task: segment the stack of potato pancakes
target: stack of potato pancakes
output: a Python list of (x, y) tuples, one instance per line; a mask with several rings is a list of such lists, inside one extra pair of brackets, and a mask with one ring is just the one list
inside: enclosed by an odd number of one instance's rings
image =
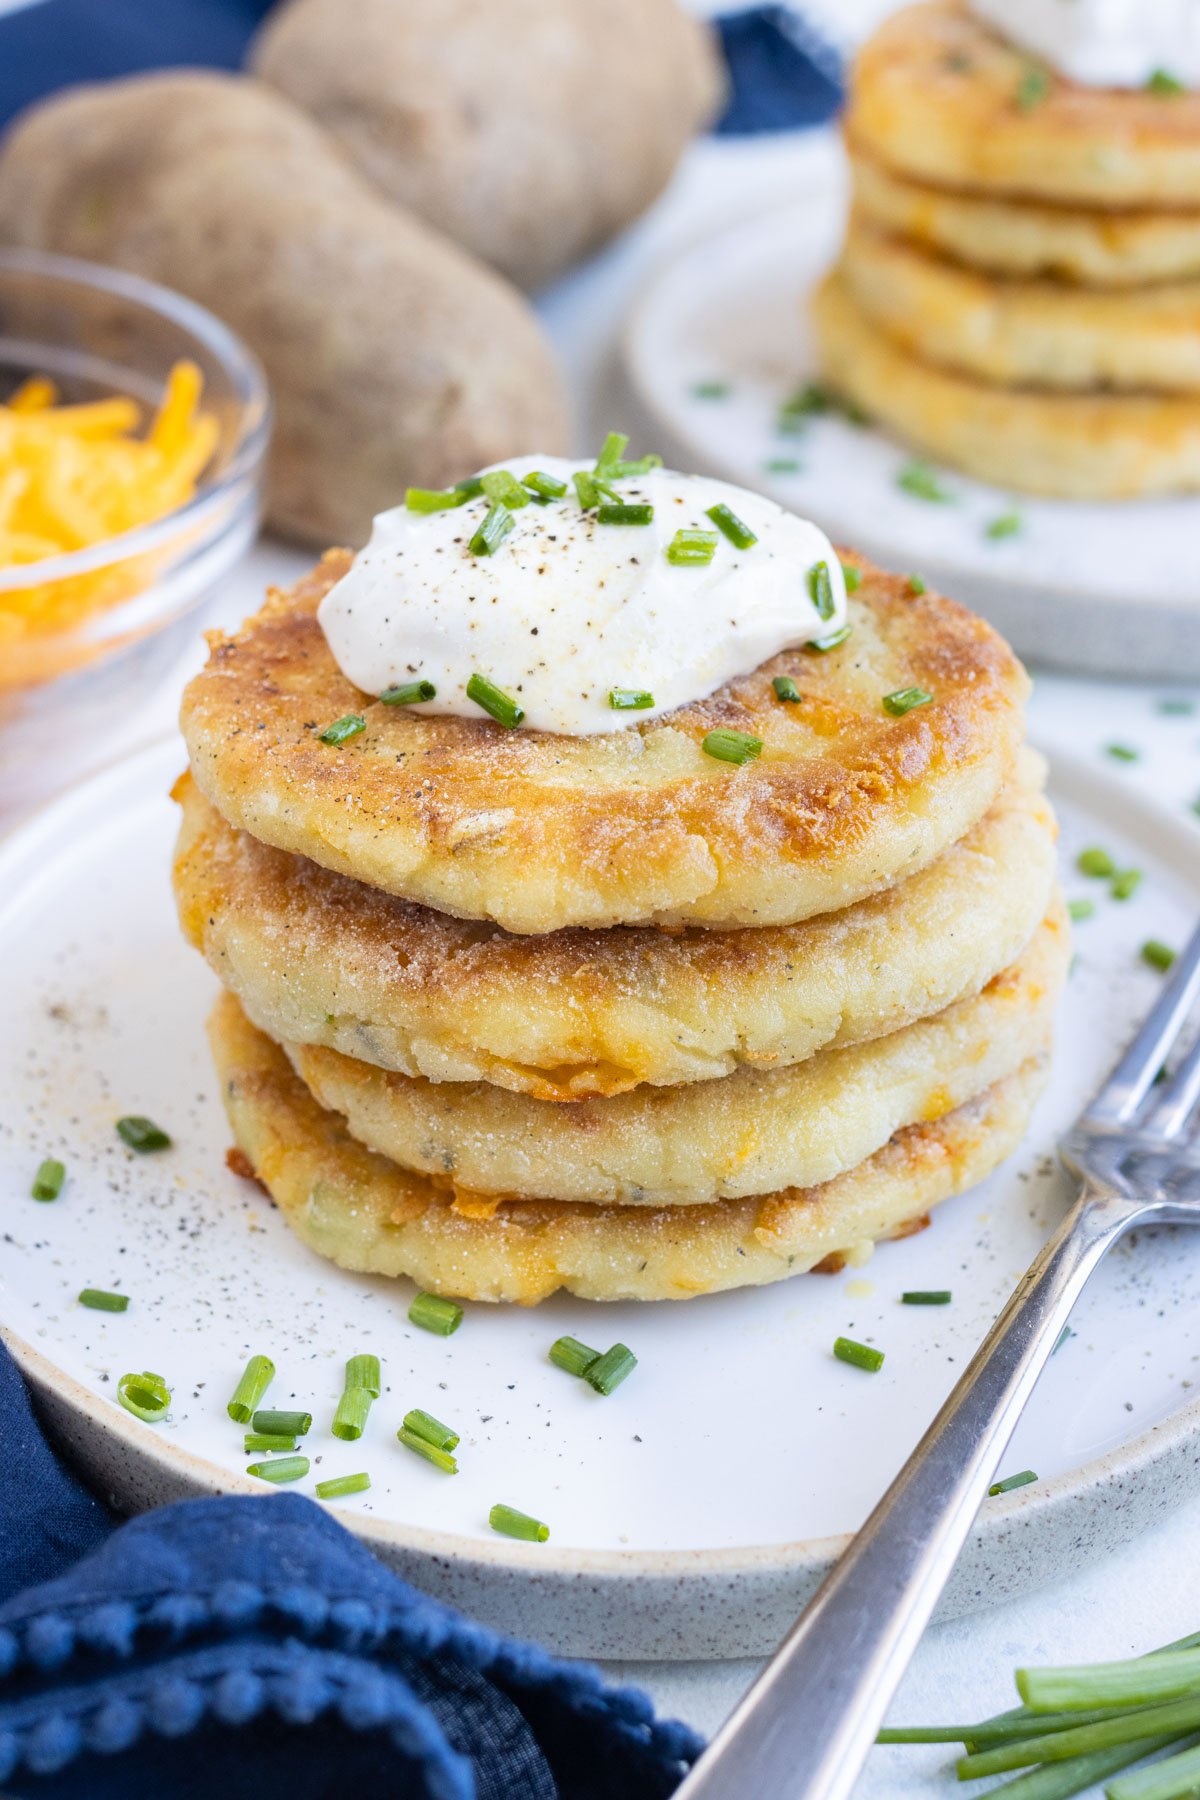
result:
[[(1038, 759), (1023, 745), (1026, 675), (989, 626), (950, 601), (860, 562), (847, 639), (828, 651), (790, 650), (703, 701), (608, 735), (574, 738), (378, 704), (340, 674), (315, 614), (319, 600), (350, 564), (335, 551), (293, 591), (275, 593), (235, 637), (217, 638), (182, 707), (192, 769), (175, 788), (184, 815), (174, 874), (182, 927), (227, 989), (211, 1020), (212, 1047), (243, 1170), (253, 1170), (306, 1243), (347, 1268), (406, 1277), (447, 1296), (534, 1303), (562, 1287), (592, 1299), (681, 1298), (865, 1258), (874, 1240), (914, 1230), (935, 1203), (984, 1177), (1018, 1142), (1041, 1084), (1069, 946)], [(762, 755), (737, 767), (703, 752), (704, 736), (720, 726), (762, 739)], [(330, 722), (353, 710), (367, 727), (343, 744), (321, 739)]]
[(821, 361), (829, 381), (868, 414), (927, 453), (992, 483), (1047, 495), (1101, 500), (1200, 489), (1200, 92), (1186, 92), (1164, 71), (1139, 91), (1084, 88), (1055, 75), (972, 16), (961, 0), (930, 0), (892, 16), (859, 54), (844, 126), (853, 170), (853, 211), (840, 262), (815, 296), (815, 320)]

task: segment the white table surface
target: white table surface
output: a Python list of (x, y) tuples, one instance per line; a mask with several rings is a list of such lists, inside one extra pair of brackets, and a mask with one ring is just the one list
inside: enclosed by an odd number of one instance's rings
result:
[[(1196, 1499), (1136, 1542), (1092, 1569), (1065, 1570), (1055, 1589), (929, 1631), (898, 1698), (892, 1716), (902, 1723), (983, 1715), (1014, 1703), (1011, 1669), (1023, 1659), (1088, 1660), (1132, 1654), (1200, 1628), (1200, 1474)], [(661, 201), (621, 242), (542, 297), (539, 309), (569, 371), (576, 407), (576, 434), (580, 449), (595, 446), (608, 427), (628, 430), (637, 448), (670, 449), (640, 416), (619, 374), (616, 345), (623, 316), (639, 289), (662, 260), (736, 214), (764, 209), (789, 195), (798, 137), (771, 138), (698, 144)], [(1169, 690), (1043, 674), (1037, 678), (1032, 713), (1033, 736), (1103, 756), (1109, 741), (1125, 742), (1142, 752), (1137, 762), (1115, 765), (1120, 779), (1141, 785), (1188, 816), (1200, 792), (1200, 690), (1177, 690), (1175, 698), (1197, 699), (1196, 717), (1163, 715), (1158, 706)], [(753, 1663), (613, 1666), (612, 1673), (647, 1686), (661, 1709), (708, 1731), (717, 1725), (755, 1672)], [(948, 1754), (936, 1748), (876, 1751), (858, 1790), (862, 1800), (947, 1793)], [(266, 580), (287, 581), (313, 560), (305, 552), (264, 542), (213, 598), (206, 623), (232, 624), (256, 608)], [(181, 682), (203, 658), (200, 641), (176, 676), (129, 718), (123, 740), (107, 743), (105, 760), (172, 729)]]

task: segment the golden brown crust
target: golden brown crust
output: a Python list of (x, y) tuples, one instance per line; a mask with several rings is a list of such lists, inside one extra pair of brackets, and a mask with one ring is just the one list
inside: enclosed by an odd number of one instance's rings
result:
[[(461, 917), (490, 918), (519, 934), (622, 923), (757, 925), (784, 923), (846, 906), (927, 864), (985, 813), (1011, 769), (1022, 732), (1026, 677), (1007, 646), (984, 622), (938, 594), (911, 595), (905, 580), (863, 563), (863, 586), (850, 602), (855, 634), (827, 656), (787, 652), (700, 703), (607, 737), (576, 739), (525, 730), (506, 732), (488, 719), (419, 716), (373, 703), (340, 674), (315, 617), (320, 598), (348, 567), (348, 552), (332, 552), (291, 593), (275, 593), (238, 635), (212, 637), (209, 665), (185, 690), (182, 723), (197, 783), (230, 822), (271, 843), (392, 893)], [(761, 735), (766, 745), (760, 760), (735, 768), (703, 754), (701, 740), (716, 725)], [(368, 729), (338, 748), (319, 741), (321, 728), (348, 711), (364, 711)], [(930, 689), (934, 702), (893, 719), (882, 708), (882, 695), (915, 684)], [(770, 683), (780, 673), (792, 673), (804, 695), (801, 705), (780, 704)]]
[(974, 992), (1018, 955), (1047, 908), (1054, 871), (1054, 821), (1041, 790), (1042, 761), (1024, 750), (1016, 779), (981, 823), (925, 870), (854, 907), (795, 925), (731, 932), (615, 926), (603, 932), (572, 929), (540, 937), (516, 937), (491, 924), (454, 919), (364, 886), (232, 829), (186, 775), (175, 785), (183, 816), (172, 874), (184, 932), (259, 1027), (275, 1039), (320, 1045), (380, 1066), (437, 1081), (487, 1081), (552, 1102), (616, 1094), (645, 1082), (666, 1085), (725, 1076), (741, 1065), (768, 1068), (800, 1061), (823, 1047), (884, 1035)]
[(1059, 894), (1022, 955), (978, 994), (880, 1039), (821, 1052), (799, 1064), (768, 1071), (742, 1069), (722, 1080), (669, 1087), (641, 1087), (613, 1097), (567, 1104), (541, 1101), (485, 1083), (434, 1083), (386, 1071), (326, 1049), (284, 1044), (291, 1061), (320, 1104), (344, 1116), (355, 1138), (402, 1166), (445, 1180), (459, 1194), (515, 1194), (574, 1202), (646, 1206), (698, 1204), (824, 1182), (869, 1156), (902, 1126), (943, 1116), (1018, 1067), (1046, 1043), (1071, 950), (1065, 911)]
[(945, 188), (909, 179), (869, 155), (852, 137), (849, 141), (855, 209), (878, 226), (969, 267), (1020, 277), (1049, 277), (1074, 284), (1119, 290), (1150, 282), (1187, 280), (1200, 276), (1200, 210), (1097, 209)]
[(969, 270), (875, 227), (855, 214), (851, 219), (838, 269), (846, 288), (869, 318), (915, 356), (981, 381), (1011, 386), (1085, 392), (1098, 390), (1196, 395), (1200, 389), (1200, 281), (1161, 283), (1131, 292), (1116, 288), (1094, 292), (1051, 280), (1022, 280)]
[(290, 1225), (313, 1250), (346, 1268), (394, 1277), (409, 1276), (423, 1289), (465, 1299), (535, 1304), (562, 1288), (592, 1300), (676, 1299), (782, 1279), (836, 1255), (860, 1263), (876, 1238), (898, 1235), (942, 1200), (979, 1181), (1016, 1148), (1044, 1079), (1045, 1061), (1039, 1057), (956, 1112), (899, 1133), (863, 1165), (818, 1188), (689, 1208), (611, 1208), (527, 1200), (486, 1201), (474, 1208), (455, 1203), (423, 1176), (409, 1174), (354, 1142), (337, 1115), (322, 1110), (293, 1073), (281, 1051), (249, 1023), (231, 996), (223, 996), (210, 1022), (210, 1041), (233, 1134)]
[(924, 0), (893, 15), (870, 37), (854, 64), (846, 119), (849, 131), (873, 156), (914, 178), (940, 185), (1106, 207), (1200, 205), (1200, 92), (1164, 95), (1143, 91), (1083, 87), (1050, 74), (1035, 103), (1022, 103), (1022, 85), (1036, 61), (977, 20), (961, 0)]
[(984, 481), (1030, 493), (1085, 500), (1126, 499), (1200, 490), (1200, 411), (1193, 396), (1054, 392), (1033, 388), (1003, 388), (935, 367), (910, 353), (866, 316), (836, 273), (825, 279), (812, 298), (812, 312), (822, 369), (831, 385), (869, 412), (877, 422), (928, 455)]

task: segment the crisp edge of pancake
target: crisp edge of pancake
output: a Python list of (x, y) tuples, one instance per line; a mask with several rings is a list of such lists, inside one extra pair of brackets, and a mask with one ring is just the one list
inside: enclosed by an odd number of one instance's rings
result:
[[(618, 924), (724, 928), (783, 924), (847, 906), (925, 866), (983, 816), (1010, 775), (1023, 734), (1028, 678), (1008, 645), (985, 621), (957, 603), (856, 557), (862, 579), (849, 607), (859, 626), (847, 642), (819, 657), (797, 646), (699, 701), (624, 732), (584, 740), (500, 727), (487, 718), (426, 717), (379, 705), (340, 675), (315, 615), (320, 599), (349, 566), (349, 552), (331, 552), (289, 591), (276, 590), (237, 635), (210, 634), (210, 660), (183, 693), (181, 719), (193, 777), (228, 821), (276, 847), (309, 856), (354, 879), (458, 917), (490, 919), (519, 935)], [(703, 752), (704, 737), (719, 726), (762, 735), (764, 753), (736, 768)], [(348, 711), (363, 713), (366, 728), (337, 747), (322, 742), (317, 726)], [(929, 688), (932, 701), (893, 717), (882, 703), (887, 692), (913, 685)], [(785, 673), (798, 682), (803, 704), (782, 704), (771, 683)]]
[(927, 456), (995, 486), (1043, 496), (1090, 500), (1117, 500), (1200, 491), (1200, 410), (1193, 396), (1054, 392), (1030, 388), (1004, 388), (937, 368), (910, 353), (863, 313), (835, 271), (825, 278), (810, 299), (820, 367), (829, 385), (867, 412), (873, 421)]
[(932, 1207), (982, 1180), (1017, 1148), (1047, 1074), (1045, 1052), (943, 1119), (903, 1130), (866, 1162), (821, 1187), (704, 1207), (650, 1211), (515, 1200), (467, 1211), (439, 1192), (428, 1179), (413, 1176), (354, 1142), (339, 1117), (319, 1107), (271, 1041), (250, 1024), (232, 996), (223, 995), (209, 1022), (209, 1034), (223, 1101), (238, 1150), (298, 1236), (315, 1252), (348, 1270), (413, 1280), (422, 1289), (468, 1300), (534, 1305), (561, 1289), (595, 1301), (683, 1299), (865, 1260), (874, 1242), (922, 1228)]
[(260, 1028), (273, 1038), (323, 1047), (402, 1074), (442, 1082), (486, 1081), (545, 1102), (611, 1097), (643, 1083), (666, 1086), (725, 1077), (740, 1067), (781, 1068), (827, 1048), (883, 1036), (974, 993), (1017, 957), (1046, 911), (1054, 877), (1055, 820), (1042, 790), (1044, 763), (1026, 748), (1011, 786), (981, 823), (922, 872), (842, 913), (796, 925), (736, 933), (622, 928), (527, 939), (437, 916), (235, 831), (185, 775), (173, 791), (183, 810), (172, 873), (183, 933)]
[(1063, 898), (1056, 888), (1048, 913), (1018, 958), (977, 994), (882, 1038), (826, 1051), (793, 1066), (767, 1071), (741, 1070), (717, 1082), (632, 1090), (620, 1096), (570, 1104), (542, 1102), (486, 1084), (437, 1084), (388, 1072), (324, 1049), (285, 1043), (281, 1046), (318, 1103), (343, 1115), (352, 1134), (367, 1147), (424, 1176), (445, 1180), (460, 1195), (520, 1195), (568, 1202), (648, 1207), (698, 1205), (824, 1182), (873, 1153), (896, 1129), (945, 1115), (1018, 1067), (1049, 1033), (1070, 957), (1070, 933)]

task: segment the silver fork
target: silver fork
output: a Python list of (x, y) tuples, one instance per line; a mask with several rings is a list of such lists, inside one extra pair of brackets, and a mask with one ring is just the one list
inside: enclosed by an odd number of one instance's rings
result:
[(677, 1791), (674, 1800), (845, 1800), (947, 1580), (1027, 1400), (1082, 1289), (1109, 1248), (1131, 1227), (1146, 1222), (1200, 1223), (1200, 1167), (1185, 1160), (1186, 1140), (1200, 1110), (1200, 1038), (1162, 1086), (1155, 1082), (1200, 992), (1200, 931), (1198, 927), (1135, 1041), (1059, 1147), (1063, 1162), (1082, 1184), (1077, 1201), (1029, 1268), (916, 1450), (758, 1678)]

